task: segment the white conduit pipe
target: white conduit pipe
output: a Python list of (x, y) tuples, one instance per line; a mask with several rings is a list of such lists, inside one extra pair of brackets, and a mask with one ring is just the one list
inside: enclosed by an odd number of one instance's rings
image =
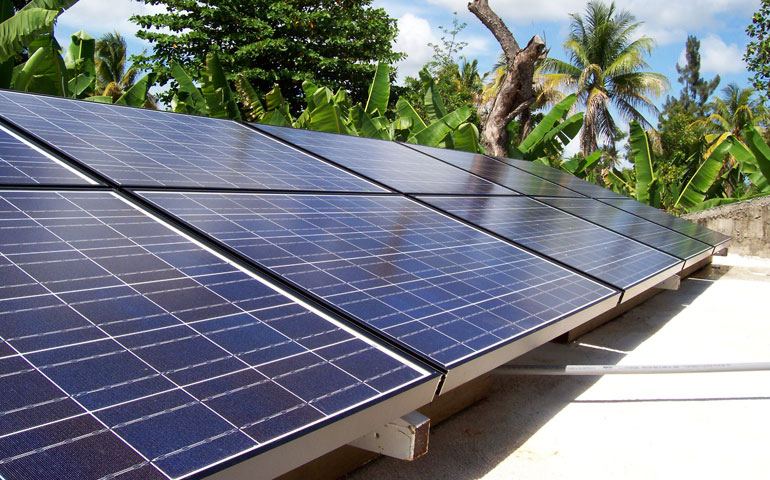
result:
[(529, 365), (506, 365), (496, 368), (492, 373), (498, 375), (541, 375), (592, 376), (611, 374), (653, 374), (676, 373), (704, 373), (725, 372), (770, 371), (770, 362), (755, 362), (753, 363), (731, 363), (688, 365), (567, 365), (551, 366)]

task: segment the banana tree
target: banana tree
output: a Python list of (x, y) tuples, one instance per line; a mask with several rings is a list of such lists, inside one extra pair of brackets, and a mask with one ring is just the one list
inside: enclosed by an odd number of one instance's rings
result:
[[(216, 53), (211, 51), (206, 57), (205, 68), (195, 77), (191, 75), (180, 65), (173, 60), (170, 65), (170, 73), (179, 86), (178, 90), (171, 102), (171, 108), (174, 112), (231, 119), (242, 120), (235, 95), (232, 90)], [(200, 80), (201, 87), (196, 86), (196, 78)]]
[[(1, 77), (10, 78), (8, 70), (13, 68), (12, 64), (8, 66), (8, 60), (12, 60), (16, 55), (22, 53), (34, 39), (43, 34), (52, 34), (56, 18), (65, 10), (75, 4), (79, 0), (32, 0), (17, 12), (13, 14), (13, 6), (10, 0), (0, 0), (0, 64), (5, 71)], [(8, 84), (4, 85), (0, 84), (0, 87), (7, 88)]]

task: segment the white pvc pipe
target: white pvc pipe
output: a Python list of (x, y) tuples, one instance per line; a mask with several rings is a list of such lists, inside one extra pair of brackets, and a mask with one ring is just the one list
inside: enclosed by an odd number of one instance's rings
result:
[(676, 373), (704, 373), (727, 372), (764, 371), (770, 370), (770, 362), (756, 362), (752, 363), (733, 363), (686, 365), (570, 365), (550, 366), (528, 365), (506, 365), (496, 368), (492, 373), (499, 375), (549, 375), (584, 376), (614, 374), (653, 374)]

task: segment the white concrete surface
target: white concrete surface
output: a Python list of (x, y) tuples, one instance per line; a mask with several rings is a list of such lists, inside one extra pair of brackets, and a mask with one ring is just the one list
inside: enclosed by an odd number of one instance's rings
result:
[[(433, 429), (428, 455), (412, 463), (382, 458), (347, 476), (351, 479), (593, 479), (681, 479), (770, 478), (770, 372), (743, 372), (583, 377), (496, 376), (491, 397)], [(679, 291), (667, 291), (569, 345), (550, 343), (513, 362), (520, 364), (617, 364), (640, 365), (770, 361), (770, 260), (731, 256), (714, 259), (715, 264), (683, 282)]]

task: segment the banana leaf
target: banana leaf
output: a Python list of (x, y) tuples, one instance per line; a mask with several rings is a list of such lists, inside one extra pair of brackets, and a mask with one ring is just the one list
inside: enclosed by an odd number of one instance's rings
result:
[(473, 123), (467, 122), (459, 125), (453, 135), (454, 149), (476, 153), (480, 153), (479, 132), (476, 126)]
[(575, 102), (577, 98), (576, 94), (571, 94), (556, 104), (521, 143), (517, 148), (522, 152), (526, 154), (532, 151), (535, 146), (543, 141), (546, 136), (562, 119), (566, 118), (567, 113)]
[(632, 148), (632, 157), (637, 177), (636, 188), (636, 200), (655, 207), (659, 206), (659, 197), (657, 194), (657, 186), (652, 163), (653, 159), (647, 135), (640, 125), (637, 121), (630, 122), (630, 134), (629, 141)]
[(348, 134), (349, 131), (343, 120), (341, 111), (339, 106), (331, 102), (327, 102), (318, 105), (310, 114), (310, 130), (344, 134)]
[(217, 118), (229, 118), (241, 121), (241, 116), (233, 93), (226, 78), (226, 76), (216, 53), (212, 52), (206, 55), (206, 75), (203, 76), (203, 84), (201, 89), (209, 111), (209, 116)]
[[(680, 206), (689, 207), (696, 205), (704, 201), (706, 195), (716, 179), (723, 165), (723, 160), (725, 155), (730, 149), (733, 144), (733, 139), (727, 139), (719, 144), (719, 145), (700, 165), (694, 174), (685, 185), (675, 203), (674, 207)], [(688, 159), (688, 163), (693, 160), (694, 155)]]
[(384, 139), (389, 139), (388, 133), (376, 125), (370, 115), (363, 108), (359, 103), (351, 109), (351, 115), (354, 124), (362, 136), (366, 137)]
[(469, 106), (464, 106), (446, 115), (442, 118), (410, 137), (410, 142), (428, 146), (436, 146), (446, 138), (450, 132), (456, 129), (459, 125), (467, 120), (473, 112)]
[(258, 94), (243, 74), (239, 74), (236, 78), (235, 86), (237, 91), (241, 98), (241, 103), (246, 116), (245, 121), (257, 121), (264, 113), (264, 108)]
[(429, 116), (429, 120), (433, 123), (445, 117), (448, 113), (445, 107), (434, 80), (428, 71), (424, 69), (419, 72), (419, 75), (423, 83), (424, 89), (424, 104)]
[(396, 104), (397, 113), (398, 115), (397, 122), (402, 122), (402, 126), (407, 122), (411, 122), (410, 135), (428, 127), (411, 104), (406, 100), (402, 98), (399, 98)]
[(200, 115), (207, 115), (208, 113), (205, 98), (192, 79), (182, 67), (180, 64), (173, 60), (170, 63), (170, 70), (173, 77), (179, 86), (177, 94), (180, 109), (174, 108), (174, 111), (189, 113)]
[(96, 71), (94, 58), (95, 50), (95, 40), (84, 31), (80, 30), (71, 36), (71, 42), (66, 54), (64, 61), (66, 67), (69, 80), (68, 84), (70, 92), (75, 98), (83, 98), (89, 96), (94, 93), (96, 82)]
[(365, 108), (365, 112), (373, 117), (377, 111), (380, 115), (384, 115), (387, 109), (390, 95), (390, 69), (388, 64), (381, 62), (377, 65), (374, 78), (369, 88), (368, 96)]
[(758, 168), (767, 181), (770, 181), (770, 148), (765, 142), (758, 130), (753, 126), (744, 130), (744, 137), (749, 148), (753, 154)]
[(150, 88), (154, 85), (157, 77), (157, 72), (151, 72), (140, 79), (115, 102), (116, 104), (125, 105), (136, 107), (142, 107), (147, 100)]
[(111, 96), (91, 96), (83, 99), (83, 100), (92, 102), (97, 103), (101, 103), (112, 104), (113, 102), (113, 97)]

